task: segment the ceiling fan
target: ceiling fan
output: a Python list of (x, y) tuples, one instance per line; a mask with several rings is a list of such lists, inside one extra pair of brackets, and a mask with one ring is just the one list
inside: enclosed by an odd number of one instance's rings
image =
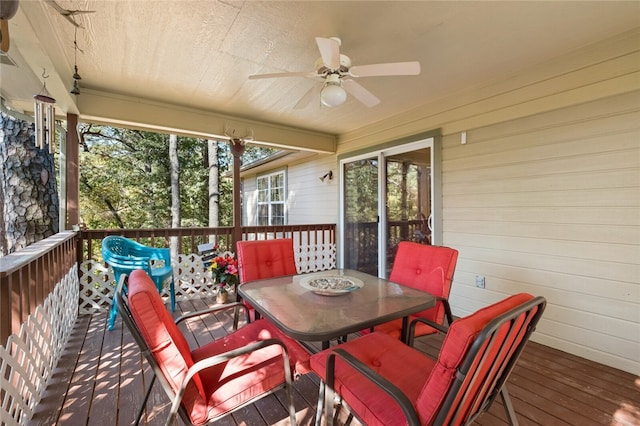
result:
[(81, 25), (77, 23), (75, 19), (75, 15), (93, 13), (96, 11), (86, 10), (68, 10), (63, 8), (59, 5), (53, 0), (45, 0), (46, 3), (52, 7), (66, 19), (77, 28), (81, 28)]
[(383, 76), (420, 75), (420, 63), (416, 61), (406, 62), (387, 63), (353, 66), (349, 57), (340, 53), (341, 40), (336, 37), (328, 38), (316, 37), (316, 42), (321, 56), (315, 63), (315, 71), (307, 72), (292, 72), (250, 75), (249, 80), (284, 77), (303, 77), (320, 80), (323, 85), (312, 87), (293, 108), (297, 109), (302, 108), (319, 94), (321, 105), (328, 107), (338, 106), (346, 102), (347, 92), (366, 106), (371, 108), (381, 102), (377, 97), (353, 79), (361, 77)]

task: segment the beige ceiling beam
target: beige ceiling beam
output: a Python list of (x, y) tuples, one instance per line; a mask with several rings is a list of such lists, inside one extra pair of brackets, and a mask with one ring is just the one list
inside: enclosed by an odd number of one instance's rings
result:
[(229, 137), (244, 139), (252, 143), (291, 150), (300, 150), (321, 153), (336, 153), (336, 137), (333, 135), (221, 114), (208, 111), (173, 105), (137, 98), (91, 90), (83, 88), (78, 98), (77, 103), (82, 121), (176, 134), (186, 136), (213, 139), (229, 139)]

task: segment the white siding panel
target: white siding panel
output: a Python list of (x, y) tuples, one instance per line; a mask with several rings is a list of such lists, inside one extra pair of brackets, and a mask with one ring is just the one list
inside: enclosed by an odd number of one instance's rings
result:
[[(296, 163), (288, 164), (286, 168), (287, 194), (287, 224), (294, 225), (306, 224), (337, 223), (338, 207), (338, 178), (337, 161), (335, 155), (323, 155), (319, 154), (310, 160), (307, 158)], [(243, 179), (243, 224), (255, 225), (257, 198), (256, 175), (246, 175)], [(321, 181), (320, 177), (326, 174), (330, 169), (334, 175), (333, 179)]]
[(475, 221), (530, 222), (547, 224), (552, 222), (578, 225), (585, 224), (614, 225), (623, 224), (627, 226), (640, 226), (640, 216), (636, 207), (623, 208), (619, 207), (591, 207), (587, 209), (579, 207), (544, 207), (523, 209), (515, 207), (474, 207), (464, 206), (459, 208), (447, 208), (445, 217), (450, 221), (455, 222), (473, 217)]
[[(338, 207), (338, 188), (339, 184), (336, 155), (319, 155), (311, 161), (297, 163), (289, 165), (287, 174), (288, 186), (288, 220), (290, 224), (337, 223)], [(332, 180), (326, 179), (322, 182), (319, 178), (331, 170), (334, 176)]]
[(242, 212), (243, 216), (242, 220), (242, 224), (246, 226), (256, 226), (257, 191), (257, 182), (255, 174), (254, 176), (246, 177), (242, 179), (242, 194), (243, 192), (242, 201), (243, 205)]
[[(545, 296), (549, 303), (533, 340), (619, 368), (640, 374), (640, 93), (635, 91), (511, 121), (469, 130), (466, 145), (460, 145), (458, 134), (445, 135), (443, 139), (443, 218), (444, 243), (461, 251), (450, 298), (455, 315), (465, 315), (507, 295), (523, 291)], [(486, 276), (486, 289), (475, 288), (475, 275)]]

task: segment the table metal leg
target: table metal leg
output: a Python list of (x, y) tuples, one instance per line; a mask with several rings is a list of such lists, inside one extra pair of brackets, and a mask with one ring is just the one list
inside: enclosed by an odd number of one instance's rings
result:
[(408, 317), (406, 316), (402, 318), (402, 323), (401, 336), (402, 340), (406, 345), (408, 342), (409, 327), (408, 324)]

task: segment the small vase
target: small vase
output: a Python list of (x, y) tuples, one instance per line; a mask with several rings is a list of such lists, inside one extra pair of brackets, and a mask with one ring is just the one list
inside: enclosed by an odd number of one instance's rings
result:
[(228, 292), (226, 291), (219, 291), (216, 296), (216, 302), (219, 304), (226, 304), (228, 301)]

